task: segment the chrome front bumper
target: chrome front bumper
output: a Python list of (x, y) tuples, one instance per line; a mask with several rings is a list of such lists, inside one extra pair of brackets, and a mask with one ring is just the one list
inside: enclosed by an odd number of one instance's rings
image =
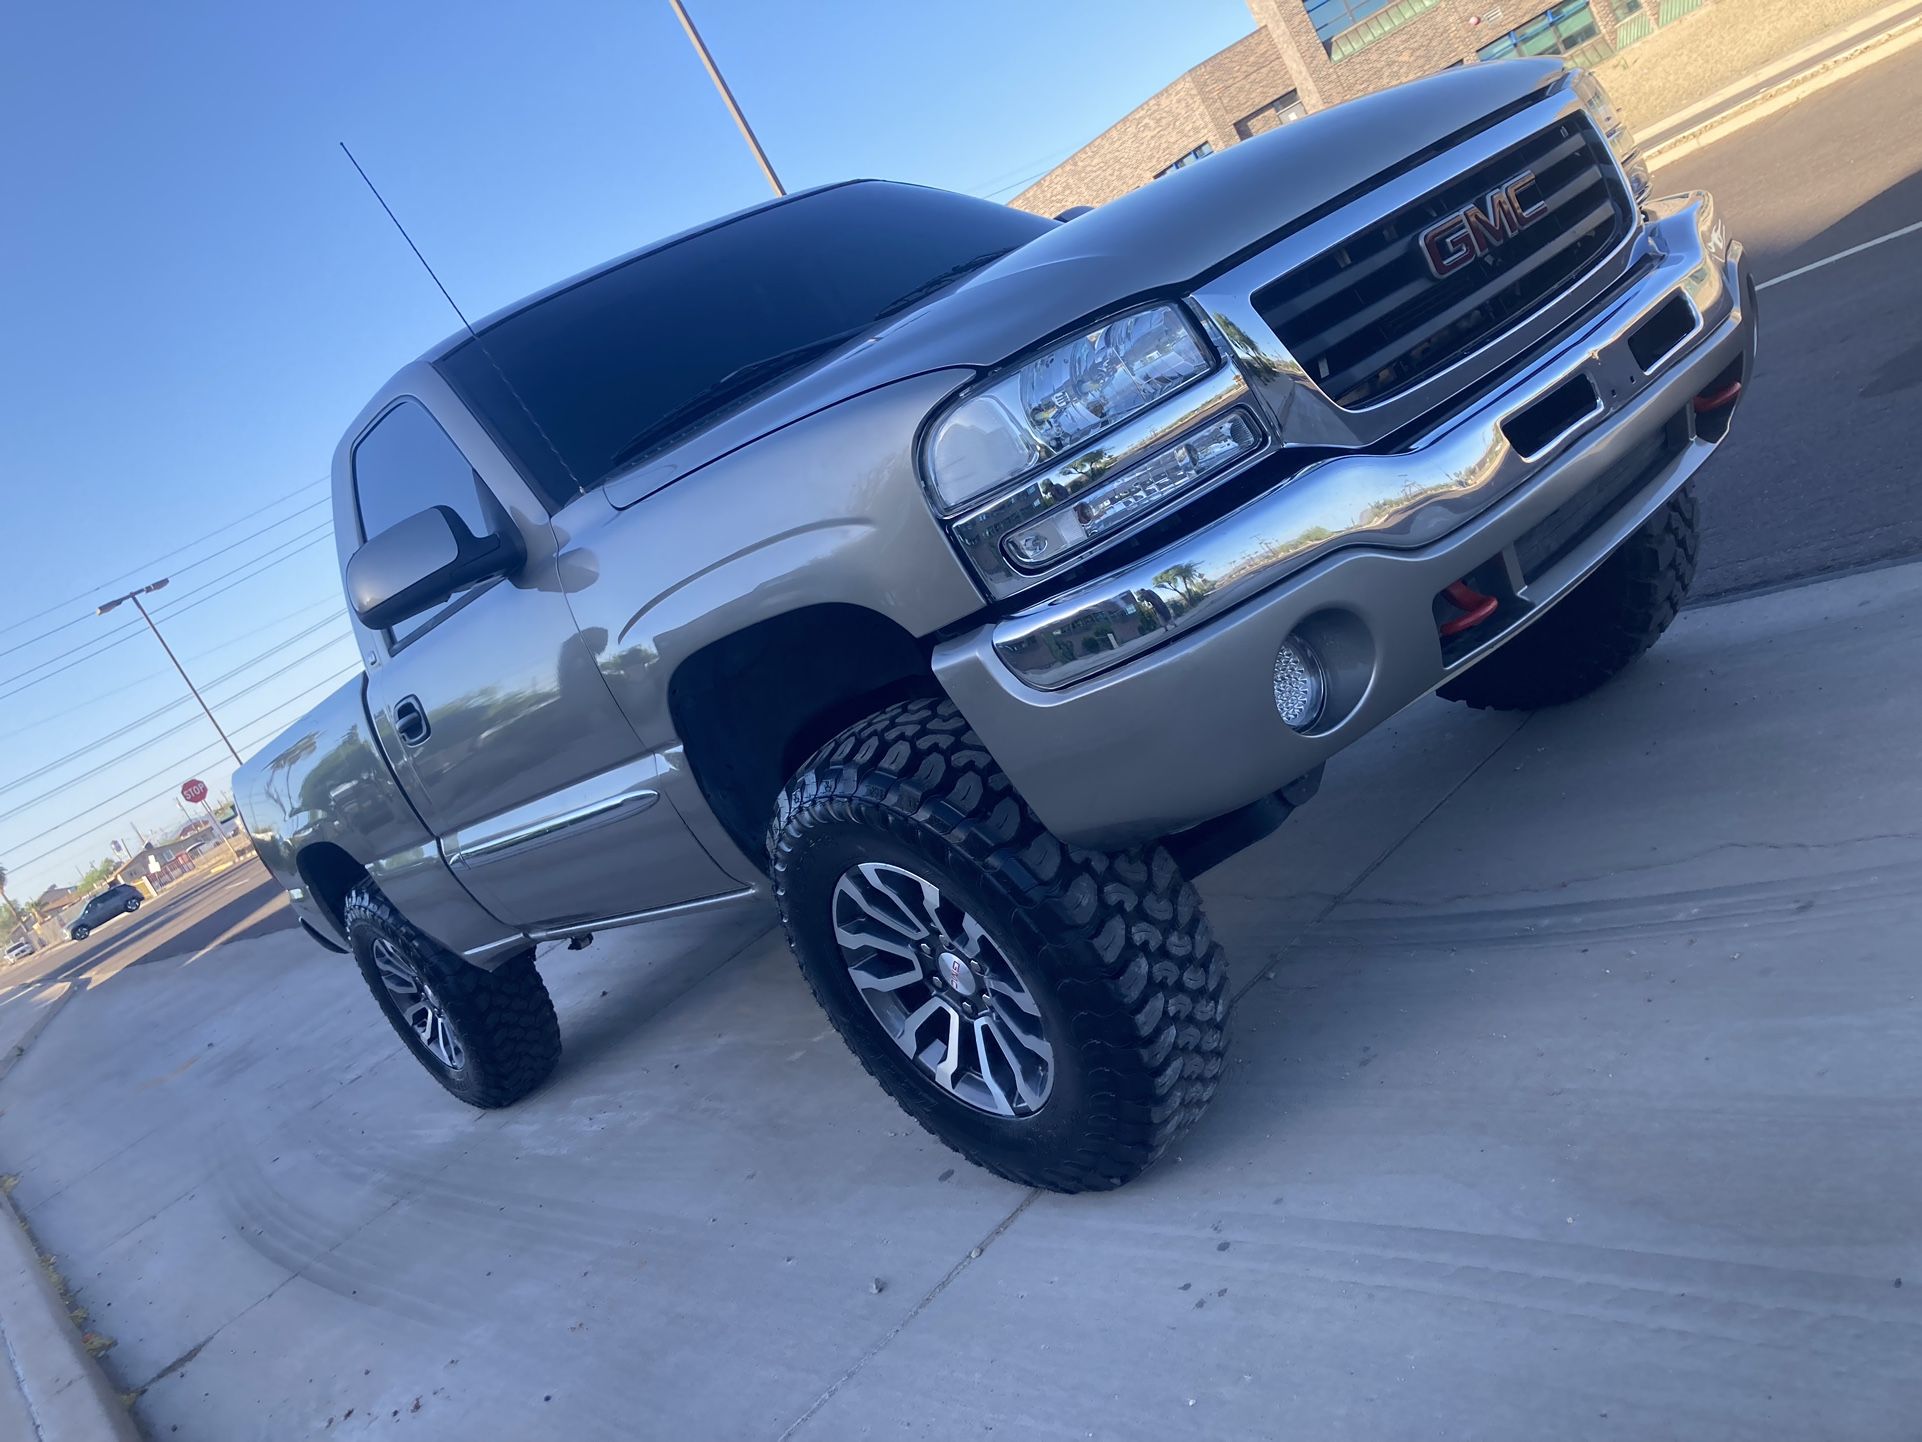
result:
[[(1690, 402), (1735, 365), (1746, 379), (1754, 351), (1754, 297), (1740, 246), (1727, 243), (1708, 196), (1695, 194), (1652, 205), (1643, 258), (1630, 281), (1589, 321), (1477, 405), (1398, 453), (1329, 459), (1155, 555), (1009, 619), (942, 644), (934, 656), (936, 674), (1023, 795), (1055, 832), (1076, 845), (1112, 846), (1182, 830), (1276, 791), (1507, 639), (1575, 585), (1677, 491), (1726, 434), (1725, 417), (1714, 429), (1693, 426)], [(1669, 426), (1688, 426), (1684, 440), (1574, 546), (1538, 575), (1522, 575), (1515, 543)], [(1277, 646), (1302, 625), (1326, 632), (1354, 678), (1338, 711), (1309, 735), (1291, 731), (1276, 714), (1271, 681)], [(1513, 582), (1511, 601), (1471, 649), (1443, 649), (1433, 599), (1446, 585), (1500, 559)], [(1522, 449), (1506, 429), (1581, 376), (1594, 383), (1594, 407)], [(1694, 327), (1663, 355), (1639, 364), (1628, 342), (1675, 297), (1686, 297)]]

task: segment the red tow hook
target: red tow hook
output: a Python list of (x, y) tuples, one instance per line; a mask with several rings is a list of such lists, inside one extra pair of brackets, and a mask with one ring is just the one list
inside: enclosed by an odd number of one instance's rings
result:
[(1499, 598), (1487, 596), (1474, 590), (1463, 581), (1458, 580), (1445, 587), (1442, 593), (1450, 603), (1461, 609), (1464, 614), (1439, 624), (1438, 633), (1443, 638), (1452, 637), (1471, 629), (1490, 618), (1499, 607)]
[(1722, 386), (1701, 394), (1694, 398), (1692, 405), (1695, 412), (1699, 414), (1706, 414), (1726, 408), (1737, 400), (1743, 388), (1741, 380), (1731, 380)]

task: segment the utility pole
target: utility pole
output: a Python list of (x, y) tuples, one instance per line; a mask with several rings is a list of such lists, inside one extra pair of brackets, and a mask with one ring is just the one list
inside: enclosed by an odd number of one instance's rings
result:
[(777, 197), (785, 196), (786, 192), (755, 134), (687, 11), (682, 0), (668, 0), (697, 53), (708, 75), (743, 135), (761, 171)]
[(218, 722), (204, 698), (195, 686), (155, 624), (140, 598), (163, 588), (169, 584), (169, 578), (163, 578), (151, 584), (108, 601), (97, 607), (96, 615), (104, 615), (126, 601), (132, 601), (178, 673), (231, 755), (236, 766), (242, 765), (242, 760), (233, 744)]

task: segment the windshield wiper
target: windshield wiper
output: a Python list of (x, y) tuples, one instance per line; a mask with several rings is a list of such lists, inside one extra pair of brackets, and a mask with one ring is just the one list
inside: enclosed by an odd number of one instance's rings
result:
[(769, 356), (762, 357), (731, 370), (653, 422), (623, 444), (605, 463), (610, 471), (691, 427), (692, 423), (716, 407), (757, 390), (780, 375), (843, 344), (868, 328), (863, 326), (816, 339)]
[(877, 318), (894, 314), (948, 286), (964, 276), (984, 267), (1010, 253), (1006, 249), (980, 254), (958, 263), (890, 301), (877, 312)]
[(975, 255), (937, 274), (878, 308), (870, 322), (738, 366), (655, 420), (624, 443), (606, 462), (606, 471), (613, 470), (680, 434), (716, 407), (753, 392), (788, 371), (853, 339), (877, 321), (907, 308), (1010, 253), (1004, 249)]

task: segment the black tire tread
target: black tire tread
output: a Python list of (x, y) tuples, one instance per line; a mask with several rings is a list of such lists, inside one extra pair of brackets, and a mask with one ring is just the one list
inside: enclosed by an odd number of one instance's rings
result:
[[(1205, 1111), (1223, 1074), (1229, 996), (1222, 950), (1212, 938), (1195, 892), (1166, 851), (1158, 846), (1111, 855), (1070, 848), (1051, 834), (1025, 804), (956, 709), (946, 700), (918, 699), (894, 705), (844, 731), (806, 763), (780, 796), (768, 838), (773, 878), (785, 925), (790, 911), (787, 860), (812, 826), (853, 823), (884, 829), (910, 845), (966, 861), (1007, 903), (1025, 950), (1073, 1008), (1073, 1043), (1102, 1076), (1098, 1106), (1073, 1151), (1019, 1169), (979, 1153), (940, 1124), (948, 1104), (890, 1081), (891, 1043), (876, 1027), (841, 1028), (859, 1062), (918, 1123), (969, 1160), (1023, 1184), (1066, 1193), (1117, 1187), (1149, 1167)], [(832, 1018), (835, 1012), (804, 964), (810, 988)], [(791, 923), (789, 945), (800, 952)]]
[[(474, 1106), (490, 1109), (508, 1106), (532, 1092), (551, 1075), (559, 1061), (561, 1045), (558, 1017), (530, 949), (488, 971), (455, 955), (415, 928), (371, 881), (352, 889), (343, 906), (344, 927), (362, 976), (395, 1031), (426, 1068), (450, 1093)], [(428, 975), (465, 1048), (467, 1064), (458, 1080), (424, 1049), (396, 1010), (370, 959), (371, 941), (377, 934), (406, 949), (411, 959)]]
[(1685, 486), (1553, 609), (1511, 641), (1439, 689), (1440, 697), (1485, 710), (1533, 710), (1580, 700), (1614, 677), (1651, 647), (1674, 621), (1693, 583), (1699, 551), (1699, 505), (1693, 485)]

